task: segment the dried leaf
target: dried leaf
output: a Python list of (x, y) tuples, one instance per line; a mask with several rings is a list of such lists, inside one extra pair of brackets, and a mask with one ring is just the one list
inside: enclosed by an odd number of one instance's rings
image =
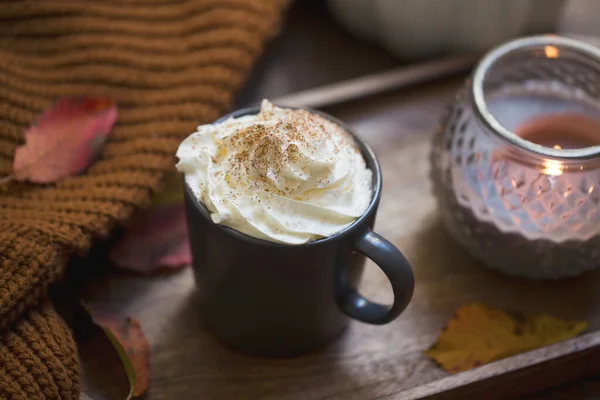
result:
[(144, 334), (138, 321), (128, 317), (124, 317), (104, 311), (85, 306), (94, 323), (101, 327), (109, 339), (119, 355), (125, 369), (130, 382), (131, 391), (130, 395), (135, 397), (143, 395), (148, 387), (150, 371), (150, 363), (149, 359), (150, 355), (149, 344)]
[(25, 133), (26, 143), (22, 146), (18, 147), (15, 154), (12, 178), (19, 181), (29, 181), (37, 183), (50, 183), (60, 179), (80, 173), (88, 167), (95, 159), (104, 145), (105, 140), (117, 118), (117, 109), (115, 103), (109, 99), (103, 98), (78, 97), (60, 99), (50, 108), (44, 112), (36, 124), (29, 128)]
[(185, 213), (183, 204), (172, 204), (147, 211), (135, 220), (126, 232), (123, 238), (111, 249), (110, 256), (111, 261), (119, 267), (147, 274), (153, 273), (163, 268), (175, 268), (191, 265), (191, 253), (189, 244)]
[(463, 371), (494, 361), (562, 341), (574, 337), (588, 327), (585, 321), (568, 321), (545, 315), (530, 317), (510, 314), (498, 309), (490, 308), (484, 305), (475, 303), (460, 307), (440, 335), (435, 344), (424, 353), (437, 362), (447, 371), (452, 373)]
[(115, 337), (111, 334), (107, 334), (105, 330), (93, 322), (87, 311), (84, 311), (86, 318), (78, 319), (76, 324), (72, 325), (75, 333), (80, 361), (81, 375), (81, 390), (94, 400), (131, 399), (133, 395), (135, 380), (134, 369), (125, 354), (125, 364), (122, 356), (126, 353), (119, 344), (119, 351), (108, 336)]

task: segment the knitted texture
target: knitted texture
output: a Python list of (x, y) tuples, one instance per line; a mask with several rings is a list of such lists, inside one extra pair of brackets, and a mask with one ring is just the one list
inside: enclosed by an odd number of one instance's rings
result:
[(16, 325), (10, 330), (4, 332), (0, 341), (0, 399), (77, 399), (79, 395), (79, 382), (77, 358), (75, 345), (67, 328), (48, 302), (44, 302), (42, 306), (31, 309), (21, 316)]
[(242, 83), (266, 41), (276, 33), (285, 0), (106, 0), (95, 2), (78, 0), (26, 1), (0, 2), (0, 176), (11, 175), (15, 148), (24, 143), (24, 130), (59, 97), (83, 95), (111, 97), (118, 103), (119, 117), (99, 160), (84, 174), (49, 185), (14, 183), (0, 185), (0, 398), (31, 399), (75, 399), (79, 397), (77, 356), (69, 330), (44, 299), (49, 286), (63, 275), (69, 255), (87, 251), (93, 239), (108, 236), (115, 226), (127, 220), (136, 209), (147, 204), (175, 163), (174, 154), (181, 140), (198, 125), (215, 119), (225, 112), (235, 91)]

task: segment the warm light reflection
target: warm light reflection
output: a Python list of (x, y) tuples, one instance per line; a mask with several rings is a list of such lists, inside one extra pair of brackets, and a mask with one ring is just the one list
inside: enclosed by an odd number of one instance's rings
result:
[(544, 49), (546, 57), (551, 58), (558, 58), (559, 56), (559, 51), (557, 47), (548, 45), (549, 46), (545, 46), (545, 49)]
[(560, 150), (562, 149), (560, 145), (556, 145), (552, 147), (555, 149)]
[(549, 175), (557, 176), (562, 175), (562, 174), (564, 170), (564, 166), (560, 161), (552, 160), (546, 160), (543, 162), (543, 166), (542, 173)]

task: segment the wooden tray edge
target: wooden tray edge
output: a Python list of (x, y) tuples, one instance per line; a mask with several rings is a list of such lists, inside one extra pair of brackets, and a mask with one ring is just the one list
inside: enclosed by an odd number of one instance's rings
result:
[(600, 372), (600, 331), (596, 331), (559, 343), (534, 350), (511, 357), (464, 372), (456, 374), (410, 389), (390, 394), (380, 398), (386, 400), (463, 399), (478, 398), (482, 393), (486, 393), (486, 398), (512, 398), (533, 393), (575, 380), (585, 378)]

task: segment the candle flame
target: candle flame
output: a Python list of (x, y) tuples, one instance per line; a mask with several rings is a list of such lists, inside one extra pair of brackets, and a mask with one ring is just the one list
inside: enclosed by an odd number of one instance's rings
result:
[(558, 48), (554, 46), (549, 45), (544, 47), (546, 48), (544, 49), (546, 57), (551, 58), (558, 58), (559, 56), (559, 52)]
[(564, 170), (564, 166), (560, 161), (552, 160), (545, 160), (543, 163), (543, 168), (541, 172), (547, 175), (557, 176), (562, 175), (562, 174)]

